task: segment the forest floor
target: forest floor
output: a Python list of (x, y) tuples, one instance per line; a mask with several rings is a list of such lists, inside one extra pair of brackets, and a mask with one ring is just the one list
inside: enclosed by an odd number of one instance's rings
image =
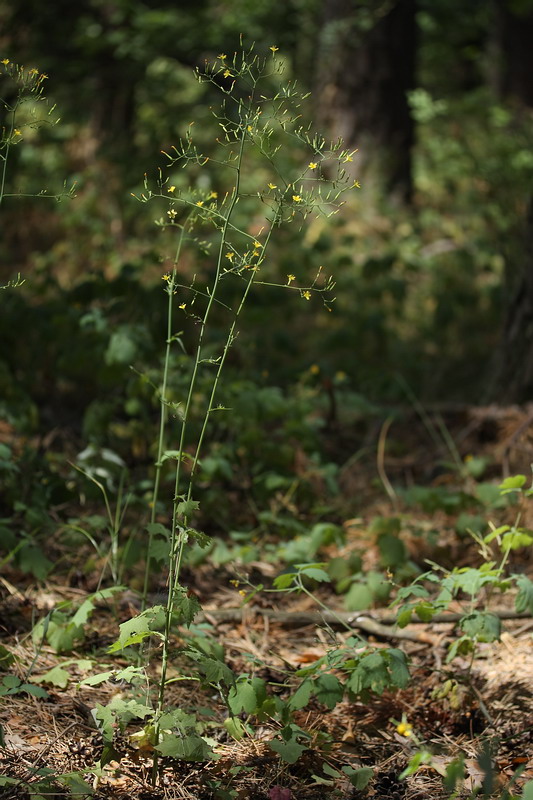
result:
[[(457, 636), (456, 620), (417, 622), (400, 629), (391, 624), (391, 610), (376, 607), (347, 616), (343, 600), (329, 585), (317, 587), (315, 594), (323, 604), (347, 618), (352, 631), (333, 624), (307, 595), (258, 592), (246, 606), (233, 582), (240, 571), (205, 563), (187, 571), (185, 584), (202, 602), (203, 624), (224, 648), (226, 664), (238, 674), (253, 672), (267, 681), (280, 699), (289, 698), (296, 670), (313, 663), (356, 633), (375, 648), (399, 647), (407, 654), (412, 680), (406, 688), (386, 691), (365, 701), (344, 699), (331, 709), (311, 698), (305, 707), (294, 712), (293, 722), (310, 733), (309, 746), (293, 764), (284, 762), (267, 744), (279, 733), (279, 724), (267, 719), (254, 722), (254, 733), (234, 741), (224, 728), (227, 707), (197, 682), (182, 679), (185, 671), (179, 655), (170, 667), (167, 702), (178, 708), (200, 710), (208, 724), (217, 759), (206, 763), (162, 759), (159, 786), (151, 787), (151, 745), (130, 737), (143, 727), (136, 719), (114, 737), (116, 756), (97, 776), (91, 769), (102, 753), (102, 735), (90, 710), (130, 691), (128, 685), (110, 679), (96, 686), (78, 684), (99, 666), (109, 664), (108, 646), (117, 638), (118, 624), (137, 614), (137, 596), (128, 591), (97, 606), (78, 645), (71, 652), (58, 654), (47, 644), (37, 647), (30, 634), (36, 623), (66, 599), (80, 604), (94, 586), (78, 587), (56, 572), (39, 584), (7, 562), (0, 578), (0, 639), (6, 671), (45, 689), (46, 696), (36, 697), (21, 690), (4, 696), (0, 711), (3, 740), (0, 750), (0, 775), (18, 780), (0, 786), (0, 798), (72, 797), (82, 790), (74, 783), (53, 783), (53, 777), (79, 773), (90, 786), (95, 800), (140, 800), (234, 798), (238, 800), (311, 800), (328, 797), (408, 800), (451, 797), (441, 780), (447, 766), (462, 753), (465, 774), (456, 796), (509, 797), (533, 777), (533, 621), (528, 614), (513, 617), (513, 590), (498, 594), (488, 600), (488, 609), (503, 618), (500, 640), (478, 644), (474, 658), (460, 655), (448, 663), (447, 648)], [(418, 433), (420, 423), (406, 423), (401, 433), (408, 456), (387, 456), (377, 440), (372, 459), (361, 459), (341, 476), (342, 491), (367, 498), (354, 518), (344, 520), (345, 545), (326, 547), (319, 561), (348, 556), (354, 548), (364, 551), (364, 569), (377, 565), (380, 555), (367, 533), (373, 518), (401, 514), (403, 543), (419, 561), (425, 556), (422, 540), (413, 536), (412, 529), (437, 531), (441, 538), (428, 549), (427, 558), (445, 554), (449, 563), (467, 567), (475, 556), (475, 547), (454, 532), (458, 513), (449, 509), (406, 508), (391, 487), (423, 468), (428, 487), (449, 486), (457, 477), (437, 466), (440, 462)], [(532, 409), (490, 409), (462, 409), (445, 421), (459, 452), (490, 458), (490, 475), (497, 484), (504, 475), (528, 470), (533, 458)], [(358, 790), (347, 780), (327, 777), (345, 765), (371, 768), (374, 775), (366, 788)], [(269, 586), (282, 567), (264, 559), (245, 566), (255, 583)], [(404, 779), (399, 777), (419, 749), (432, 752), (432, 760)], [(533, 578), (533, 560), (528, 552), (517, 552), (514, 570)], [(147, 671), (156, 681), (161, 664), (155, 647)], [(377, 474), (389, 480), (390, 494), (372, 488)], [(132, 659), (114, 656), (114, 666), (127, 666)], [(405, 736), (398, 725), (403, 718), (411, 727)], [(74, 574), (75, 555), (69, 554), (69, 575)], [(531, 528), (525, 511), (520, 524)], [(447, 613), (463, 610), (452, 603)], [(182, 639), (175, 633), (176, 653)], [(48, 769), (51, 782), (43, 785)]]

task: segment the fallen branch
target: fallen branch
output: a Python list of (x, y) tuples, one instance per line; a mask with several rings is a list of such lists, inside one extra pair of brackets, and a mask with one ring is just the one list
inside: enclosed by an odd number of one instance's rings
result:
[[(232, 623), (239, 623), (248, 615), (260, 615), (287, 628), (327, 625), (333, 628), (347, 627), (388, 639), (401, 639), (430, 644), (435, 644), (434, 636), (426, 632), (418, 632), (408, 629), (397, 628), (396, 617), (391, 615), (376, 619), (364, 614), (349, 612), (287, 612), (260, 608), (253, 606), (245, 606), (240, 608), (217, 609), (213, 610), (205, 609), (204, 617), (215, 624)], [(434, 616), (430, 623), (414, 618), (410, 624), (427, 625), (434, 623), (456, 623), (467, 615), (460, 613), (442, 613)], [(496, 610), (489, 612), (502, 619), (527, 619), (533, 616), (528, 612), (516, 612), (505, 610)]]

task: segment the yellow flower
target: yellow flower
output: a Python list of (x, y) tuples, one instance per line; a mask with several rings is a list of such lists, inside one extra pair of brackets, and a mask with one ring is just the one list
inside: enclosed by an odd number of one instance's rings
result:
[(260, 252), (258, 250), (254, 250), (251, 256), (256, 258), (260, 256)]
[(246, 592), (246, 591), (241, 589), (238, 593), (242, 596), (245, 597), (247, 593)]
[(222, 53), (218, 55), (218, 59), (222, 60), (222, 61), (226, 60), (227, 56), (225, 53)]
[(215, 199), (218, 197), (218, 193), (215, 191), (211, 191), (209, 195), (208, 194), (208, 199)]
[(35, 68), (31, 68), (33, 69), (30, 69), (28, 74), (33, 76), (34, 75), (38, 74), (38, 70)]
[(235, 254), (232, 252), (230, 252), (225, 255), (225, 256), (228, 260), (232, 261), (234, 257)]
[(396, 730), (401, 736), (410, 737), (412, 734), (412, 725), (406, 722), (402, 722), (397, 725)]
[(186, 303), (183, 303), (179, 305), (180, 310), (181, 309), (185, 309), (186, 307)]
[(176, 187), (173, 185), (172, 185), (166, 190), (170, 193), (173, 193), (175, 191)]
[(318, 165), (317, 162), (310, 162), (308, 166), (308, 168), (312, 170), (316, 169)]
[(1, 61), (1, 63), (5, 66), (7, 66), (10, 62), (10, 60), (6, 58)]
[(47, 74), (43, 73), (40, 75), (40, 79), (43, 80), (48, 79), (49, 76)]
[(254, 132), (253, 131), (253, 129), (252, 125), (248, 125), (247, 127), (247, 131), (250, 133)]
[(261, 243), (256, 240), (255, 239), (253, 244), (254, 248), (261, 248), (263, 247)]
[(353, 157), (351, 155), (347, 155), (344, 159), (344, 163), (351, 162), (353, 161)]
[(22, 135), (20, 129), (16, 128), (15, 128), (13, 132), (13, 135), (20, 136)]
[(162, 280), (168, 281), (167, 282), (171, 280), (171, 275), (167, 273), (166, 273), (162, 276)]
[(201, 207), (204, 205), (204, 201), (197, 201), (196, 204), (196, 206)]
[(309, 370), (311, 374), (315, 375), (319, 374), (320, 370), (320, 369), (319, 365), (315, 364), (312, 364)]
[(272, 190), (276, 189), (277, 187), (278, 186), (272, 183), (268, 183), (268, 188)]
[(287, 282), (289, 286), (296, 278), (296, 276), (292, 274), (288, 274), (287, 277)]
[(280, 49), (276, 46), (270, 46), (270, 48), (269, 49), (274, 53)]
[(293, 195), (292, 198), (293, 201), (297, 203), (302, 202), (302, 199), (300, 195)]
[(231, 72), (229, 69), (226, 69), (223, 73), (223, 75), (225, 78), (232, 77), (232, 73)]
[(167, 214), (171, 220), (174, 220), (177, 215), (177, 211), (174, 209), (169, 209), (171, 210), (167, 211)]
[(310, 291), (304, 291), (302, 294), (302, 295), (306, 300), (310, 300), (311, 299), (311, 295)]

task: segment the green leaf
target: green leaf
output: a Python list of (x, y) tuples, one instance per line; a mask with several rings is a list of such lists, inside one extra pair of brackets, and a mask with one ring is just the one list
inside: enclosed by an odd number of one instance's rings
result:
[(148, 608), (140, 614), (119, 625), (120, 634), (118, 639), (108, 650), (108, 652), (114, 652), (130, 645), (138, 643), (148, 636), (155, 632), (157, 628), (163, 627), (165, 619), (164, 606), (159, 605)]
[(402, 608), (397, 615), (397, 625), (401, 628), (406, 627), (411, 621), (413, 612), (413, 608)]
[(508, 493), (512, 491), (520, 490), (524, 486), (526, 482), (526, 476), (522, 474), (517, 475), (508, 477), (498, 486), (502, 494)]
[(325, 705), (330, 709), (334, 708), (336, 704), (342, 701), (344, 693), (344, 687), (336, 676), (329, 673), (322, 673), (315, 680), (315, 688), (317, 700)]
[(240, 741), (244, 736), (246, 732), (245, 727), (241, 721), (238, 717), (229, 717), (224, 720), (224, 727), (230, 736), (237, 741)]
[(516, 579), (516, 584), (519, 590), (515, 600), (515, 608), (518, 613), (522, 613), (528, 611), (533, 614), (533, 584), (527, 576), (523, 575), (519, 575)]
[(79, 773), (75, 772), (70, 773), (66, 773), (56, 776), (55, 779), (60, 783), (66, 786), (75, 797), (80, 800), (86, 800), (94, 795), (94, 791), (92, 787), (82, 779)]
[(33, 696), (38, 698), (47, 699), (49, 696), (47, 692), (42, 687), (27, 683), (23, 683), (18, 687), (17, 692), (22, 692), (24, 691)]
[(171, 536), (171, 531), (160, 523), (147, 523), (146, 528), (147, 532), (153, 536), (161, 536), (168, 541)]
[(466, 635), (481, 642), (492, 642), (500, 639), (501, 627), (501, 622), (498, 616), (490, 613), (480, 612), (476, 612), (472, 614), (462, 618), (460, 622), (460, 627)]
[(201, 607), (195, 595), (188, 595), (186, 591), (183, 587), (177, 587), (176, 593), (174, 601), (175, 610), (181, 618), (180, 621), (182, 621), (188, 626), (191, 624), (196, 614), (201, 611)]
[(5, 670), (14, 663), (15, 657), (7, 648), (0, 644), (0, 670)]
[(111, 743), (113, 739), (114, 725), (114, 715), (110, 706), (104, 706), (98, 703), (93, 713), (96, 722), (102, 734), (105, 743)]
[(410, 680), (410, 675), (407, 663), (407, 659), (405, 653), (401, 650), (395, 648), (391, 648), (385, 651), (387, 657), (389, 661), (389, 668), (393, 684), (399, 688), (405, 688), (408, 684)]
[(249, 714), (253, 713), (257, 708), (257, 698), (254, 687), (246, 680), (238, 682), (235, 686), (231, 688), (228, 697), (228, 705), (234, 715), (238, 715), (242, 710)]
[(185, 518), (189, 518), (193, 513), (199, 509), (199, 502), (191, 499), (189, 500), (185, 500), (177, 504), (177, 514), (181, 517)]
[(430, 622), (435, 614), (436, 610), (435, 606), (429, 601), (421, 601), (416, 605), (414, 610), (417, 615), (421, 621), (426, 622)]
[(180, 737), (172, 734), (165, 734), (160, 744), (155, 747), (162, 755), (176, 759), (188, 761), (208, 761), (212, 756), (212, 752), (206, 741), (196, 734), (190, 734), (184, 737)]
[(59, 665), (57, 665), (47, 672), (41, 675), (30, 678), (32, 683), (48, 683), (63, 689), (67, 687), (71, 677), (69, 673)]
[(345, 605), (348, 611), (355, 611), (364, 610), (370, 607), (373, 602), (373, 595), (367, 584), (358, 583), (354, 583), (345, 596)]
[(301, 570), (301, 574), (318, 582), (330, 582), (330, 577), (326, 571), (322, 569), (313, 566), (307, 567), (304, 566)]
[(79, 686), (96, 686), (108, 680), (113, 677), (115, 673), (114, 674), (114, 670), (103, 672), (92, 676), (90, 676), (79, 683)]
[(293, 739), (286, 741), (276, 739), (268, 742), (268, 746), (275, 752), (278, 753), (285, 762), (289, 764), (295, 764), (301, 755), (307, 748)]
[(406, 561), (407, 557), (406, 549), (402, 541), (393, 532), (386, 532), (379, 535), (377, 542), (380, 553), (380, 565), (385, 568), (398, 566)]
[(279, 575), (274, 579), (273, 584), (276, 589), (283, 590), (291, 586), (293, 583), (296, 573), (292, 572), (284, 572)]
[(13, 688), (21, 686), (21, 680), (17, 676), (13, 675), (7, 675), (3, 678), (2, 683), (8, 688)]
[(362, 790), (366, 788), (373, 776), (374, 772), (372, 768), (366, 767), (355, 769), (349, 766), (343, 766), (342, 771), (346, 774), (349, 779), (351, 784), (358, 790)]
[(529, 780), (524, 786), (523, 789), (522, 800), (533, 800), (533, 780)]
[(288, 702), (289, 709), (298, 710), (307, 706), (310, 699), (314, 692), (313, 682), (309, 679), (302, 682), (296, 691), (290, 698)]

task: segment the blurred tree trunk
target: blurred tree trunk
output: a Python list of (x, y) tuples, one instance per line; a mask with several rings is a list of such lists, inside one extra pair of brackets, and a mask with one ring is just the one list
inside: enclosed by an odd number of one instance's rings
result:
[(498, 58), (498, 73), (496, 79), (498, 91), (501, 97), (506, 100), (515, 100), (529, 108), (533, 108), (533, 0), (496, 0), (496, 16), (495, 35)]
[(318, 116), (322, 125), (334, 138), (343, 137), (347, 147), (359, 150), (353, 166), (354, 177), (361, 177), (361, 171), (376, 177), (387, 193), (409, 203), (412, 192), (412, 173), (411, 152), (414, 141), (414, 126), (407, 99), (407, 92), (414, 87), (416, 36), (415, 14), (416, 0), (382, 0), (375, 2), (360, 0), (325, 0), (323, 24), (319, 38), (319, 49), (317, 61)]
[[(533, 195), (530, 194), (526, 201), (525, 221), (516, 232), (522, 239), (522, 248), (513, 248), (514, 254), (518, 250), (522, 255), (512, 257), (506, 266), (503, 328), (500, 346), (496, 355), (493, 375), (490, 382), (489, 395), (491, 400), (508, 403), (533, 401)], [(513, 103), (517, 115), (530, 114), (533, 107), (533, 0), (496, 0), (495, 37), (498, 55), (497, 88), (502, 99)]]
[(490, 383), (489, 396), (491, 400), (501, 403), (521, 403), (533, 400), (533, 198), (530, 197), (523, 234), (524, 243), (522, 263), (512, 272), (508, 267), (507, 274), (506, 300), (501, 342), (496, 357), (495, 369)]

